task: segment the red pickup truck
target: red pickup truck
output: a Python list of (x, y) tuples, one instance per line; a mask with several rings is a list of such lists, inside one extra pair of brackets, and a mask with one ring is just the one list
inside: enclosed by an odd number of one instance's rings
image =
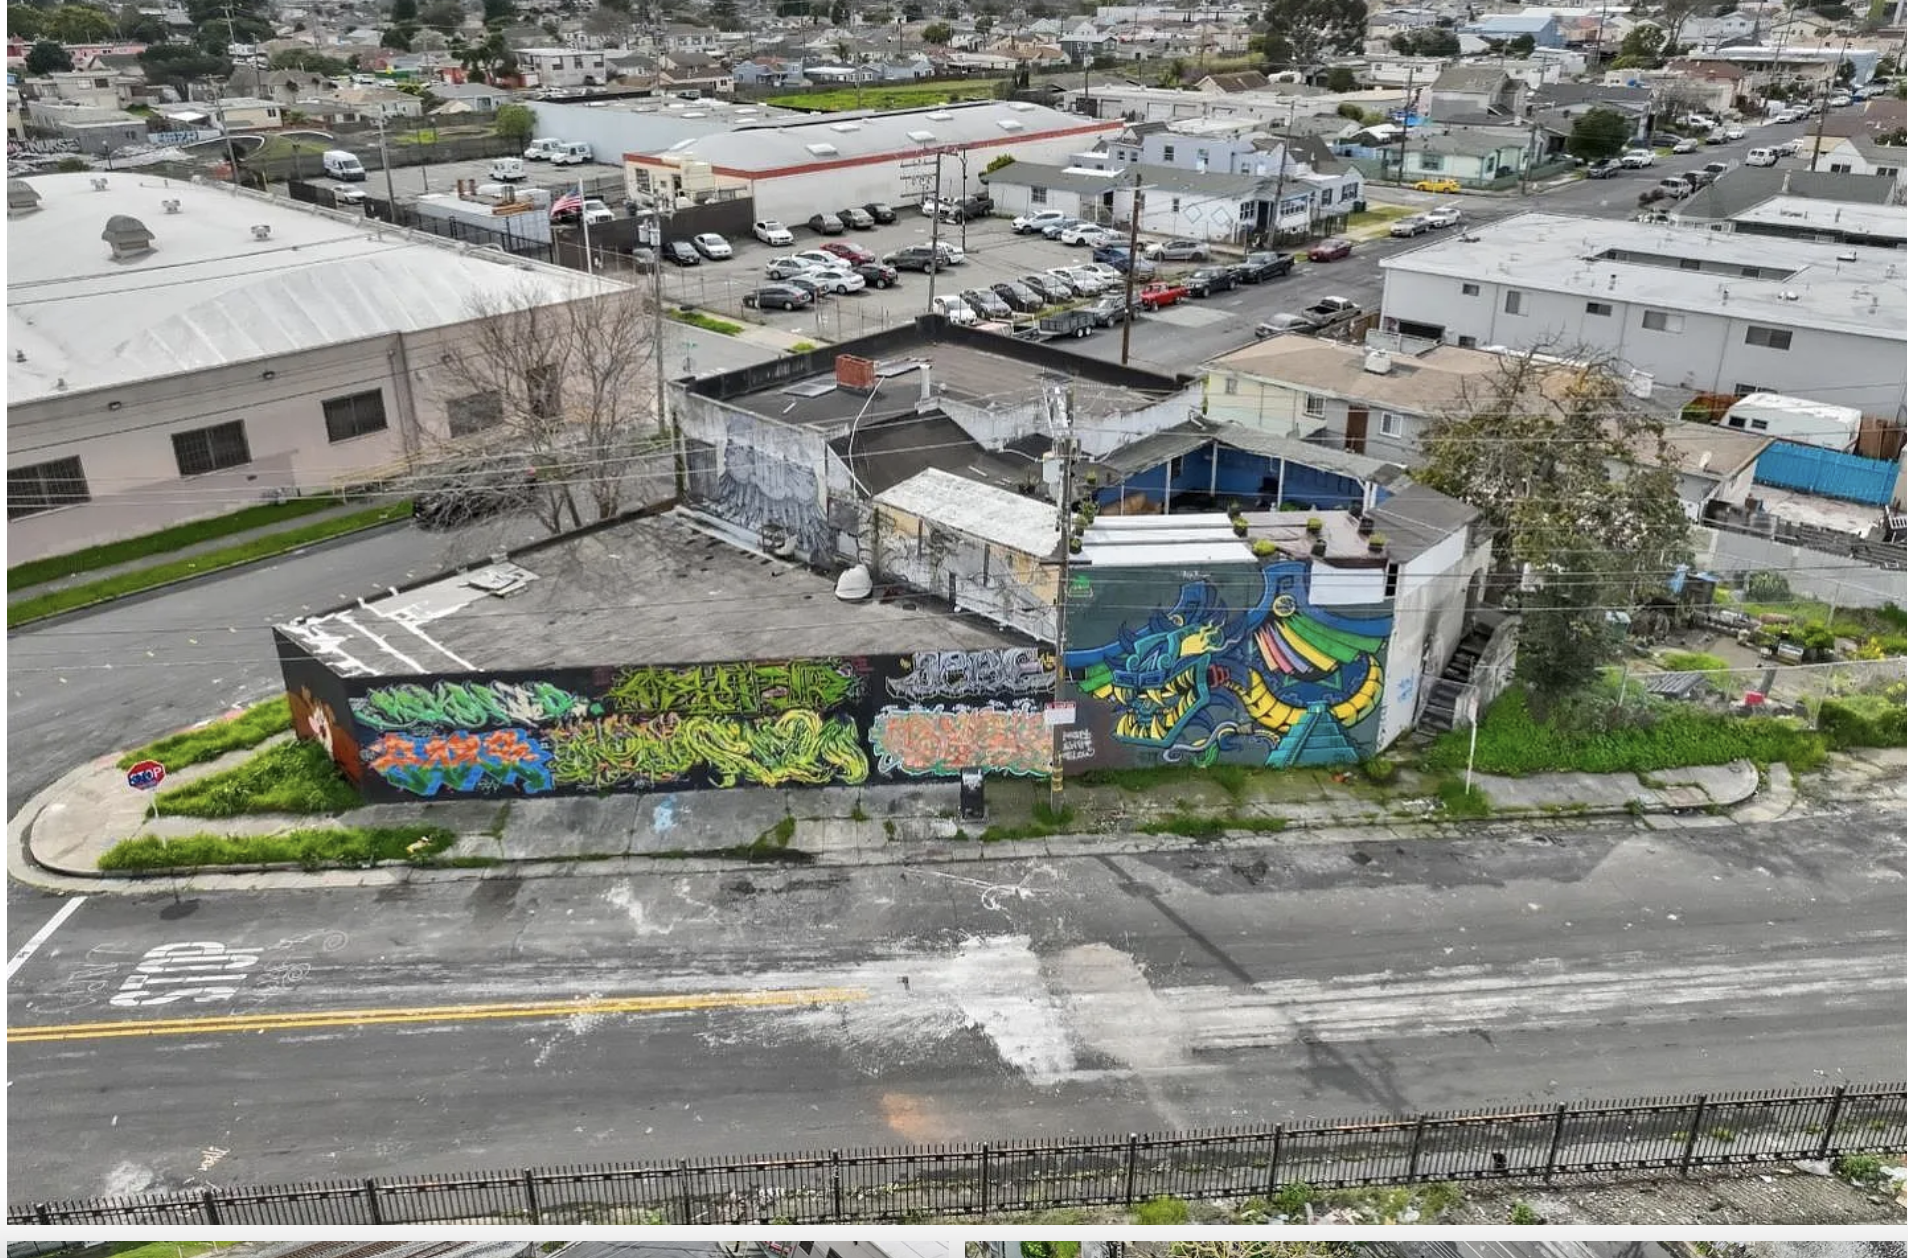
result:
[(1155, 311), (1163, 307), (1176, 304), (1188, 298), (1189, 290), (1182, 284), (1174, 282), (1160, 282), (1149, 284), (1143, 287), (1136, 297), (1137, 304), (1144, 310)]

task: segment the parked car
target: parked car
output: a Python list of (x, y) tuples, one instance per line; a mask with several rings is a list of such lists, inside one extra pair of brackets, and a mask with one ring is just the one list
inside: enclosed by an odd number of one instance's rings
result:
[(1654, 187), (1665, 196), (1679, 199), (1687, 196), (1693, 191), (1691, 184), (1681, 177), (1671, 177), (1662, 180)]
[(510, 183), (527, 179), (527, 172), (522, 157), (502, 157), (493, 160), (489, 169), (489, 179)]
[(1106, 290), (1108, 281), (1096, 273), (1083, 268), (1056, 268), (1049, 270), (1048, 274), (1068, 284), (1076, 294), (1088, 297), (1096, 297)]
[(937, 218), (948, 224), (956, 224), (962, 221), (961, 207), (956, 202), (931, 198), (924, 198), (920, 203), (920, 211), (924, 217)]
[(1620, 167), (1627, 169), (1635, 169), (1646, 168), (1654, 165), (1656, 161), (1656, 156), (1653, 150), (1645, 148), (1635, 148), (1624, 151), (1618, 160)]
[(561, 224), (573, 224), (581, 222), (593, 226), (614, 221), (614, 214), (603, 200), (589, 197), (579, 206), (552, 211), (550, 216), (551, 222)]
[(744, 295), (742, 300), (745, 307), (764, 309), (800, 310), (812, 306), (814, 299), (807, 291), (789, 284), (769, 284), (760, 287)]
[(872, 230), (876, 225), (876, 220), (864, 209), (856, 207), (850, 207), (837, 211), (837, 217), (843, 221), (846, 225), (857, 230)]
[(1837, 93), (1830, 98), (1829, 102), (1830, 108), (1842, 108), (1847, 107), (1853, 103), (1853, 98), (1846, 93)]
[(830, 241), (820, 246), (820, 250), (844, 261), (851, 265), (857, 265), (877, 261), (876, 255), (869, 250), (851, 241)]
[(1096, 261), (1076, 267), (1066, 268), (1070, 272), (1077, 271), (1092, 275), (1100, 279), (1104, 285), (1109, 287), (1124, 284), (1125, 274), (1121, 269), (1096, 260)]
[(1189, 297), (1206, 298), (1221, 292), (1230, 291), (1237, 285), (1230, 267), (1206, 267), (1195, 271), (1183, 281)]
[(657, 269), (658, 263), (656, 251), (652, 247), (639, 245), (631, 248), (630, 253), (631, 266), (640, 274), (651, 274)]
[(838, 265), (844, 260), (831, 251), (820, 249), (799, 251), (791, 256), (795, 259), (806, 263), (811, 267), (830, 267)]
[(954, 221), (959, 222), (988, 217), (993, 212), (993, 200), (990, 193), (982, 192), (967, 197), (958, 203), (958, 214)]
[(1748, 150), (1744, 160), (1747, 166), (1756, 167), (1772, 167), (1776, 165), (1780, 155), (1778, 149), (1769, 147), (1755, 147)]
[(942, 294), (935, 297), (930, 306), (930, 313), (941, 315), (951, 323), (959, 325), (970, 325), (978, 321), (979, 317), (974, 308), (959, 296)]
[(1028, 234), (1042, 232), (1047, 226), (1064, 221), (1068, 216), (1057, 210), (1042, 210), (1030, 214), (1017, 217), (1012, 221), (1012, 230), (1017, 234)]
[(1396, 220), (1389, 228), (1389, 235), (1393, 237), (1408, 238), (1423, 234), (1430, 230), (1430, 224), (1425, 216), (1414, 214)]
[(1143, 277), (1153, 275), (1158, 268), (1152, 260), (1144, 256), (1130, 259), (1124, 246), (1105, 246), (1094, 250), (1093, 258), (1096, 263), (1102, 263), (1123, 273), (1130, 269), (1137, 276)]
[(521, 155), (524, 160), (541, 161), (548, 161), (563, 143), (559, 138), (535, 138)]
[(1020, 313), (1031, 313), (1042, 309), (1047, 303), (1040, 294), (1023, 284), (1013, 281), (1004, 281), (992, 285), (992, 291), (1000, 297), (1013, 311)]
[(1325, 262), (1343, 259), (1352, 253), (1352, 242), (1344, 238), (1332, 238), (1310, 248), (1307, 254), (1308, 259), (1313, 262)]
[(1412, 186), (1415, 190), (1434, 193), (1457, 193), (1462, 190), (1461, 185), (1457, 180), (1447, 177), (1439, 177), (1417, 180)]
[(1096, 245), (1106, 243), (1114, 238), (1112, 233), (1100, 225), (1087, 222), (1076, 222), (1059, 232), (1057, 238), (1060, 243), (1070, 246)]
[(899, 272), (897, 268), (875, 261), (854, 264), (851, 269), (865, 280), (868, 286), (879, 289), (887, 289), (899, 283)]
[(1434, 229), (1442, 229), (1458, 225), (1463, 221), (1463, 212), (1458, 206), (1436, 206), (1422, 216), (1427, 224)]
[(840, 217), (831, 212), (824, 211), (811, 216), (807, 223), (811, 230), (821, 234), (834, 235), (844, 234), (846, 227)]
[(1075, 295), (1073, 286), (1047, 273), (1031, 273), (1020, 278), (1018, 282), (1051, 303), (1071, 300)]
[(1125, 321), (1130, 316), (1123, 295), (1113, 295), (1100, 298), (1089, 305), (1080, 308), (1092, 316), (1096, 327), (1105, 328), (1114, 326)]
[(811, 269), (800, 275), (790, 277), (783, 282), (804, 292), (815, 302), (830, 295), (831, 290), (823, 286), (815, 277), (814, 273)]
[(808, 273), (809, 277), (826, 291), (837, 295), (864, 291), (867, 287), (867, 279), (845, 266), (819, 267)]
[(1742, 126), (1732, 124), (1725, 127), (1724, 132), (1726, 141), (1731, 142), (1739, 141), (1746, 138), (1746, 131)]
[(1292, 313), (1277, 313), (1257, 325), (1254, 330), (1255, 336), (1261, 339), (1281, 335), (1306, 333), (1312, 330), (1311, 322), (1299, 315)]
[(1014, 309), (997, 293), (989, 289), (977, 288), (963, 291), (960, 295), (975, 311), (980, 317), (988, 319), (1011, 319)]
[(702, 260), (701, 255), (689, 241), (678, 239), (666, 241), (662, 248), (662, 255), (665, 260), (682, 267), (699, 265)]
[(1184, 238), (1176, 238), (1163, 242), (1155, 243), (1146, 247), (1145, 256), (1157, 261), (1179, 262), (1190, 261), (1204, 262), (1210, 259), (1210, 247), (1201, 242)]
[(752, 230), (754, 236), (762, 243), (773, 246), (786, 246), (794, 243), (794, 236), (785, 225), (776, 220), (765, 220), (754, 223)]
[(766, 277), (773, 281), (778, 281), (806, 273), (814, 268), (815, 264), (803, 258), (790, 256), (773, 259), (765, 268)]
[(877, 224), (890, 224), (897, 221), (896, 211), (885, 202), (872, 202), (864, 205), (863, 208)]
[(1083, 220), (1070, 216), (1066, 216), (1055, 222), (1050, 223), (1039, 229), (1039, 234), (1050, 240), (1057, 240), (1063, 231), (1083, 225)]
[(1149, 283), (1142, 288), (1136, 297), (1136, 301), (1141, 310), (1153, 311), (1176, 304), (1186, 299), (1189, 295), (1187, 288), (1182, 284), (1170, 282)]
[(1724, 174), (1731, 168), (1729, 163), (1717, 161), (1704, 164), (1702, 172), (1708, 174), (1710, 183)]
[(1250, 253), (1234, 269), (1235, 273), (1242, 282), (1256, 284), (1265, 280), (1289, 275), (1295, 263), (1292, 255), (1280, 252), (1265, 251)]
[(881, 262), (902, 271), (913, 270), (931, 274), (947, 264), (944, 258), (937, 259), (936, 251), (930, 245), (909, 245), (883, 256)]
[(594, 161), (592, 146), (586, 142), (563, 142), (549, 153), (549, 160), (556, 165), (589, 164)]
[(1615, 176), (1623, 169), (1617, 162), (1611, 159), (1599, 159), (1585, 168), (1585, 178), (1596, 180), (1611, 178)]
[[(1677, 140), (1671, 147), (1671, 153), (1677, 155), (1684, 155), (1697, 152), (1701, 146), (1697, 139), (1687, 137)], [(1654, 164), (1653, 163), (1641, 163), (1645, 165)]]
[(692, 238), (692, 243), (697, 251), (710, 260), (725, 260), (733, 257), (733, 249), (724, 237), (716, 233), (701, 233)]

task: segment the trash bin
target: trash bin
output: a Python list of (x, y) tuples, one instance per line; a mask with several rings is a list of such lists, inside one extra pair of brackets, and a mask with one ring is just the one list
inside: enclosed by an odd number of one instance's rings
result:
[(960, 815), (962, 820), (975, 821), (985, 820), (984, 774), (980, 769), (969, 768), (962, 771), (960, 782)]

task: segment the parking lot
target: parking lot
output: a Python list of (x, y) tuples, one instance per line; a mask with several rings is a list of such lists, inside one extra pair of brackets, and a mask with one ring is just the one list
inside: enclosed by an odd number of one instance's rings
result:
[[(516, 187), (539, 187), (551, 190), (552, 198), (575, 189), (579, 178), (584, 182), (586, 195), (603, 197), (621, 217), (625, 193), (622, 171), (618, 165), (599, 162), (576, 165), (555, 166), (546, 161), (525, 161), (526, 176)], [(486, 184), (500, 182), (490, 177), (491, 158), (391, 168), (389, 186), (400, 202), (409, 202), (426, 193), (454, 193), (459, 182)], [(312, 157), (306, 162), (306, 181), (340, 192), (354, 188), (380, 200), (387, 196), (386, 171), (368, 168), (365, 181), (347, 183), (320, 176), (318, 158)]]

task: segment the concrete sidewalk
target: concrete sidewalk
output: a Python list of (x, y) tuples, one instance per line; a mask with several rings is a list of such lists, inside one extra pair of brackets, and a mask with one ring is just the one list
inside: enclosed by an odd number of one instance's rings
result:
[(37, 584), (16, 587), (10, 584), (7, 593), (8, 604), (137, 571), (234, 547), (262, 538), (370, 510), (381, 504), (365, 500), (274, 521), (264, 525), (151, 555), (144, 558), (93, 569)]
[[(1799, 806), (1787, 769), (1777, 767), (1765, 788), (1748, 762), (1639, 775), (1545, 774), (1515, 779), (1478, 774), (1475, 783), (1489, 810), (1460, 820), (1439, 805), (1436, 781), (1401, 772), (1393, 783), (1374, 785), (1360, 772), (1296, 771), (1252, 778), (1234, 795), (1213, 778), (1188, 776), (1140, 792), (1109, 784), (1067, 784), (1067, 825), (1047, 828), (1027, 821), (1048, 795), (1045, 779), (990, 779), (986, 820), (961, 820), (957, 786), (941, 782), (852, 788), (662, 792), (647, 795), (368, 805), (336, 816), (253, 815), (225, 820), (148, 816), (148, 797), (129, 788), (113, 756), (76, 768), (31, 801), (10, 823), (9, 865), (25, 883), (93, 890), (150, 890), (151, 876), (103, 875), (97, 861), (117, 842), (140, 835), (263, 834), (338, 826), (441, 825), (462, 836), (447, 856), (486, 862), (467, 868), (390, 865), (374, 870), (315, 872), (258, 866), (183, 874), (193, 885), (292, 886), (430, 878), (549, 875), (601, 869), (656, 872), (739, 867), (754, 843), (759, 857), (831, 864), (889, 864), (1177, 850), (1209, 843), (1273, 848), (1310, 842), (1433, 838), (1502, 821), (1519, 827), (1582, 826), (1594, 818), (1677, 827), (1775, 818)], [(1903, 758), (1899, 750), (1838, 764), (1842, 797), (1872, 798), (1884, 782), (1899, 790)], [(256, 747), (170, 775), (170, 787), (222, 771), (258, 752)]]

